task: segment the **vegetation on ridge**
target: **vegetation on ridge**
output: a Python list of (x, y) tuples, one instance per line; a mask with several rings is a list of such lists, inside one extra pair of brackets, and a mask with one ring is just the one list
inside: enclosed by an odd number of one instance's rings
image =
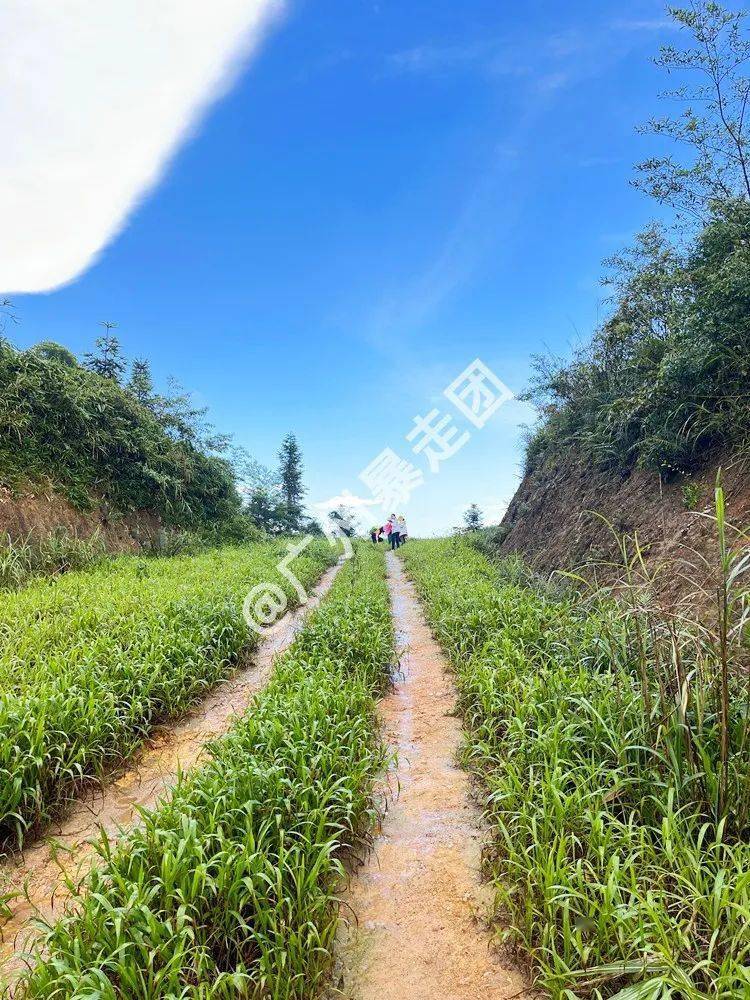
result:
[(611, 260), (614, 307), (611, 316), (569, 363), (540, 357), (528, 396), (538, 405), (542, 421), (527, 445), (527, 468), (535, 468), (545, 457), (575, 446), (601, 466), (650, 468), (666, 475), (684, 472), (697, 465), (708, 448), (743, 445), (750, 436), (750, 120), (750, 43), (745, 11), (734, 13), (704, 0), (687, 10), (669, 8), (674, 20), (692, 39), (690, 48), (663, 47), (657, 64), (688, 82), (665, 95), (682, 106), (681, 115), (651, 120), (642, 131), (677, 141), (693, 158), (654, 157), (639, 165), (635, 185), (675, 211), (676, 226), (672, 234), (655, 224), (639, 235), (634, 246)]
[(45, 342), (23, 351), (0, 339), (0, 480), (4, 485), (51, 481), (74, 505), (85, 509), (99, 501), (106, 518), (143, 509), (159, 515), (164, 523), (189, 527), (228, 527), (240, 517), (241, 503), (230, 464), (218, 453), (227, 441), (213, 434), (185, 394), (162, 395), (152, 392), (147, 362), (136, 362), (129, 383), (119, 382), (125, 364), (113, 335), (98, 339), (98, 351), (83, 365), (62, 346)]

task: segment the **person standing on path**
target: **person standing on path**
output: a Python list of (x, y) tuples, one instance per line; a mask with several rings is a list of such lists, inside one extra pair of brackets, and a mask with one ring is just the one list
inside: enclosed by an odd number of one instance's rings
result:
[(403, 515), (400, 515), (397, 520), (398, 527), (399, 533), (399, 544), (402, 545), (405, 543), (408, 534), (407, 529), (405, 518)]
[(391, 530), (390, 534), (391, 550), (394, 550), (400, 546), (400, 537), (399, 524), (395, 514), (393, 512), (390, 516), (390, 520)]

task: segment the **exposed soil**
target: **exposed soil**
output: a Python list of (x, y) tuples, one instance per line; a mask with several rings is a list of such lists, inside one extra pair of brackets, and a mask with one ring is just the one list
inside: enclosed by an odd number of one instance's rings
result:
[(11, 977), (20, 970), (40, 931), (30, 922), (35, 918), (49, 920), (61, 912), (68, 893), (65, 884), (66, 876), (77, 882), (98, 858), (90, 842), (102, 828), (113, 840), (138, 821), (138, 808), (153, 807), (175, 782), (177, 774), (198, 764), (208, 742), (228, 731), (237, 715), (246, 710), (255, 694), (268, 682), (275, 657), (290, 645), (308, 612), (322, 600), (341, 564), (329, 568), (314, 588), (306, 605), (285, 616), (230, 678), (216, 687), (194, 711), (174, 723), (158, 727), (148, 744), (119, 776), (96, 788), (92, 788), (72, 803), (56, 830), (0, 865), (2, 884), (25, 890), (24, 895), (11, 902), (12, 916), (1, 928), (0, 963), (3, 977)]
[[(608, 561), (618, 558), (616, 536), (599, 514), (620, 534), (636, 535), (646, 553), (650, 573), (663, 566), (657, 578), (656, 591), (669, 604), (694, 589), (695, 584), (706, 587), (713, 599), (710, 567), (716, 564), (716, 528), (710, 517), (714, 512), (714, 487), (717, 471), (721, 467), (729, 522), (741, 530), (750, 525), (750, 485), (745, 464), (729, 454), (715, 455), (695, 474), (663, 483), (655, 473), (642, 470), (626, 472), (598, 470), (572, 450), (565, 458), (549, 460), (523, 478), (502, 522), (508, 533), (499, 551), (503, 554), (517, 552), (543, 573)], [(605, 580), (615, 574), (599, 567), (597, 573)], [(684, 488), (695, 507), (689, 510)]]
[(387, 554), (393, 613), (400, 642), (403, 678), (380, 706), (387, 737), (398, 751), (399, 761), (395, 776), (400, 793), (385, 818), (370, 858), (354, 877), (346, 893), (337, 971), (341, 995), (354, 1000), (503, 1000), (523, 993), (525, 984), (520, 974), (503, 965), (494, 949), (486, 920), (491, 894), (480, 880), (482, 830), (478, 810), (471, 801), (468, 777), (454, 762), (461, 737), (461, 725), (454, 713), (456, 695), (446, 663), (422, 615), (412, 584), (407, 580), (398, 557)]
[(28, 486), (20, 490), (13, 491), (0, 484), (0, 537), (10, 536), (14, 540), (31, 536), (43, 537), (58, 529), (63, 529), (84, 540), (97, 533), (110, 552), (139, 552), (143, 543), (157, 536), (162, 523), (156, 515), (143, 511), (117, 517), (109, 516), (100, 505), (89, 511), (81, 511), (51, 488), (42, 485)]

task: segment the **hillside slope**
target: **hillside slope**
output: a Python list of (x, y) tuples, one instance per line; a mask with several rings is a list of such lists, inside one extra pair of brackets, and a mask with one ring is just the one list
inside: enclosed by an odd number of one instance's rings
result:
[(667, 596), (684, 592), (688, 584), (679, 578), (681, 573), (705, 583), (706, 567), (701, 564), (701, 557), (711, 563), (716, 557), (713, 490), (718, 469), (726, 495), (729, 520), (735, 527), (744, 528), (750, 523), (750, 487), (746, 463), (726, 453), (716, 456), (695, 473), (669, 482), (660, 482), (658, 474), (645, 470), (622, 471), (598, 469), (578, 452), (571, 450), (563, 457), (549, 458), (524, 476), (501, 524), (507, 533), (502, 545), (503, 554), (518, 553), (544, 574), (560, 568), (574, 569), (618, 558), (617, 535), (636, 535), (640, 544), (646, 551), (649, 568), (668, 567), (658, 590)]
[(186, 394), (159, 395), (153, 390), (146, 361), (133, 362), (131, 380), (124, 382), (125, 365), (114, 337), (105, 340), (103, 351), (82, 363), (62, 346), (49, 341), (21, 351), (0, 337), (0, 532), (16, 538), (64, 527), (85, 538), (96, 530), (119, 549), (137, 543), (142, 527), (150, 534), (161, 526), (230, 532), (240, 523), (242, 506), (230, 464), (221, 455), (222, 440), (203, 422), (203, 412), (193, 408)]

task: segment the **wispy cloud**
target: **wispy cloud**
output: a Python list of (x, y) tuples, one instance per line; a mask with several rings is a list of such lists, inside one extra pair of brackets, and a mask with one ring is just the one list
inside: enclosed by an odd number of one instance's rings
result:
[(254, 50), (271, 15), (281, 11), (281, 0), (215, 0), (208, 6), (199, 0), (133, 0), (129, 3), (102, 3), (97, 0), (72, 0), (51, 4), (44, 0), (6, 0), (0, 7), (0, 134), (3, 148), (0, 164), (0, 292), (48, 291), (77, 278), (119, 231), (140, 200), (161, 177), (172, 155), (194, 128), (205, 108), (228, 88), (238, 70)]
[(618, 19), (612, 22), (612, 28), (617, 31), (649, 32), (658, 31), (662, 31), (675, 28), (675, 23), (667, 18), (654, 18), (652, 19)]
[(487, 38), (455, 44), (426, 43), (392, 53), (386, 57), (386, 67), (391, 73), (419, 75), (442, 75), (463, 70), (482, 73), (489, 77), (514, 76), (526, 76), (530, 71), (530, 67), (519, 60), (517, 52), (502, 39)]

